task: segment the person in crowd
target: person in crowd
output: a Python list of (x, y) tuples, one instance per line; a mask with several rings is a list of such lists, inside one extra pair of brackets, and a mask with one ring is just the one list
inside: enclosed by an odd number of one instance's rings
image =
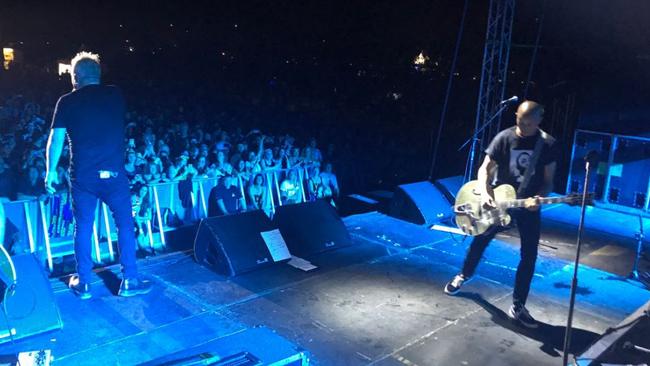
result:
[(290, 151), (288, 158), (289, 163), (290, 167), (294, 167), (298, 166), (302, 164), (304, 159), (303, 158), (300, 153), (300, 149), (297, 147), (293, 147)]
[(246, 187), (247, 187), (252, 177), (252, 174), (249, 174), (246, 169), (246, 162), (243, 160), (238, 160), (234, 170), (234, 175), (236, 175), (241, 181), (245, 188)]
[(298, 203), (302, 201), (302, 192), (301, 183), (299, 179), (297, 170), (291, 169), (288, 173), (287, 177), (280, 185), (280, 193), (283, 204), (291, 204)]
[(195, 168), (190, 164), (188, 164), (188, 154), (183, 154), (175, 159), (175, 164), (171, 165), (168, 170), (168, 178), (173, 181), (179, 181), (187, 179), (197, 175), (197, 173)]
[(193, 163), (192, 164), (196, 165), (198, 158), (200, 154), (200, 150), (199, 149), (197, 145), (196, 147), (196, 140), (191, 140), (194, 141), (194, 144), (190, 147), (189, 152), (189, 161)]
[(329, 186), (327, 186), (323, 183), (323, 179), (320, 174), (320, 170), (318, 166), (314, 166), (308, 169), (309, 174), (309, 178), (307, 179), (307, 183), (309, 198), (310, 201), (314, 201), (318, 199), (328, 198), (332, 196), (332, 192)]
[(152, 158), (148, 163), (145, 171), (142, 175), (144, 182), (148, 184), (153, 184), (165, 182), (166, 180), (164, 176), (160, 171), (160, 164), (156, 163), (157, 158)]
[(275, 159), (272, 148), (268, 148), (264, 150), (264, 151), (262, 159), (260, 162), (260, 167), (261, 165), (262, 170), (269, 170), (280, 169), (281, 167), (282, 161), (279, 159)]
[(134, 220), (131, 212), (129, 184), (124, 167), (125, 115), (126, 109), (123, 94), (116, 86), (100, 85), (101, 68), (98, 55), (81, 51), (71, 61), (73, 91), (61, 96), (56, 104), (47, 145), (47, 169), (44, 186), (49, 193), (55, 193), (53, 186), (57, 178), (56, 171), (66, 135), (71, 145), (70, 175), (74, 217), (75, 217), (74, 248), (78, 274), (70, 278), (69, 287), (81, 299), (92, 298), (91, 288), (93, 263), (91, 238), (97, 199), (103, 200), (113, 213), (118, 232), (118, 241), (123, 278), (117, 295), (126, 297), (149, 293), (152, 288), (151, 282), (138, 276), (135, 252)]
[(246, 156), (247, 148), (246, 144), (241, 142), (236, 145), (236, 149), (234, 153), (231, 155), (230, 160), (230, 164), (233, 166), (237, 166), (238, 162), (242, 160)]
[(158, 158), (160, 162), (161, 172), (166, 171), (168, 170), (171, 165), (173, 165), (173, 160), (171, 159), (170, 152), (170, 148), (168, 144), (163, 143), (159, 150), (158, 154)]
[(337, 177), (333, 170), (333, 166), (331, 162), (326, 162), (323, 170), (320, 174), (323, 184), (327, 190), (331, 191), (331, 196), (335, 198), (339, 196), (340, 191)]
[(208, 159), (209, 155), (209, 148), (207, 144), (203, 143), (199, 146), (199, 155), (206, 158), (206, 160)]
[(216, 155), (216, 159), (215, 166), (216, 164), (217, 174), (218, 176), (222, 176), (231, 175), (233, 172), (233, 168), (231, 164), (227, 161), (226, 154), (224, 150), (218, 150)]
[(320, 151), (317, 147), (317, 143), (315, 138), (311, 138), (309, 142), (309, 144), (304, 150), (303, 155), (305, 160), (309, 162), (321, 162), (322, 160), (322, 155)]
[(231, 175), (222, 177), (221, 182), (212, 189), (209, 196), (209, 201), (208, 214), (210, 217), (227, 215), (243, 211), (244, 207), (244, 202), (240, 187), (237, 186), (237, 178)]
[(196, 164), (195, 168), (197, 172), (197, 175), (203, 177), (208, 177), (208, 166), (207, 159), (205, 156), (199, 155), (198, 156), (196, 160)]
[(252, 209), (258, 209), (267, 210), (269, 205), (268, 200), (268, 188), (265, 182), (265, 177), (261, 174), (256, 174), (254, 177), (252, 182), (249, 186), (247, 192), (248, 193), (249, 207)]
[(150, 245), (148, 233), (149, 227), (152, 217), (152, 209), (151, 200), (149, 194), (149, 190), (147, 186), (143, 184), (136, 184), (133, 189), (131, 197), (133, 215), (135, 223), (136, 241), (139, 248), (148, 252), (150, 249)]
[(17, 198), (20, 200), (35, 199), (33, 198), (43, 199), (46, 193), (43, 187), (42, 182), (42, 178), (41, 174), (39, 170), (36, 166), (30, 166), (27, 172), (27, 176), (23, 177), (19, 183), (17, 189)]
[(134, 185), (136, 176), (141, 173), (136, 166), (136, 162), (137, 156), (135, 150), (128, 150), (126, 154), (126, 161), (124, 164), (124, 170), (126, 174), (128, 180)]

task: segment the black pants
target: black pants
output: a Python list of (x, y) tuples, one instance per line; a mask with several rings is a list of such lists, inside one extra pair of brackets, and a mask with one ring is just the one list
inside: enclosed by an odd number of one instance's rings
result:
[[(540, 211), (531, 211), (524, 209), (513, 209), (509, 211), (518, 228), (521, 240), (520, 259), (516, 274), (513, 301), (514, 305), (525, 305), (529, 292), (531, 283), (534, 273), (538, 250), (540, 235), (541, 218)], [(467, 254), (463, 265), (462, 274), (466, 277), (472, 277), (483, 254), (488, 245), (498, 232), (504, 228), (493, 227), (484, 234), (474, 237)]]
[(130, 193), (127, 179), (124, 173), (117, 176), (106, 179), (100, 179), (98, 175), (94, 177), (77, 179), (73, 180), (71, 186), (72, 205), (75, 221), (74, 244), (75, 256), (77, 264), (77, 271), (81, 282), (89, 283), (93, 267), (92, 256), (92, 246), (91, 241), (97, 203), (97, 199), (104, 201), (111, 210), (118, 232), (118, 242), (123, 278), (133, 278), (137, 277), (136, 257), (135, 253), (136, 247), (134, 232), (134, 222), (132, 214)]

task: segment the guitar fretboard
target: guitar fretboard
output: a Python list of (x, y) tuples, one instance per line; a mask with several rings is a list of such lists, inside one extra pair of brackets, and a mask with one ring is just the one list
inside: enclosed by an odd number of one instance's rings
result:
[(576, 197), (570, 196), (562, 196), (558, 197), (531, 198), (523, 199), (517, 199), (505, 201), (498, 202), (497, 204), (501, 209), (513, 208), (526, 207), (530, 202), (534, 202), (540, 205), (549, 204), (569, 202), (574, 201)]

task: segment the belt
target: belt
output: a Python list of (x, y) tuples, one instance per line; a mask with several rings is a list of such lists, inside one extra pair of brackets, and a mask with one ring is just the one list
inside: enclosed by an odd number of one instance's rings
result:
[(99, 170), (98, 172), (100, 180), (101, 179), (105, 179), (114, 178), (118, 176), (118, 172), (111, 171), (105, 170)]

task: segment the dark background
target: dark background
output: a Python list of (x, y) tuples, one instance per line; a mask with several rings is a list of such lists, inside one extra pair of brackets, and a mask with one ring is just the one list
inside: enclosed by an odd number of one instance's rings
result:
[[(105, 80), (123, 86), (134, 108), (153, 108), (143, 101), (150, 99), (167, 107), (193, 103), (208, 103), (228, 113), (230, 119), (218, 123), (246, 126), (257, 126), (319, 137), (321, 147), (330, 143), (351, 156), (349, 169), (374, 162), (375, 170), (366, 180), (347, 185), (351, 189), (389, 188), (395, 184), (426, 179), (430, 165), (431, 132), (437, 129), (463, 6), (460, 0), (396, 1), (58, 1), (45, 4), (29, 1), (2, 1), (0, 11), (0, 45), (15, 47), (20, 57), (13, 70), (0, 73), (1, 95), (19, 92), (47, 103), (70, 87), (67, 77), (60, 79), (56, 73), (57, 60), (67, 60), (80, 50), (90, 50), (101, 54)], [(543, 31), (528, 96), (548, 106), (544, 128), (564, 142), (567, 152), (575, 127), (628, 134), (649, 133), (650, 29), (648, 22), (650, 2), (639, 0), (534, 0), (517, 2), (506, 96), (523, 94), (539, 24), (543, 14)], [(466, 151), (456, 152), (457, 146), (470, 136), (474, 123), (487, 16), (487, 1), (471, 0), (467, 18), (435, 175), (440, 176), (462, 174)], [(413, 67), (413, 58), (422, 50), (429, 57), (428, 70), (422, 73)], [(214, 110), (208, 110), (195, 118), (217, 118)], [(504, 120), (504, 126), (514, 123), (510, 109)]]

